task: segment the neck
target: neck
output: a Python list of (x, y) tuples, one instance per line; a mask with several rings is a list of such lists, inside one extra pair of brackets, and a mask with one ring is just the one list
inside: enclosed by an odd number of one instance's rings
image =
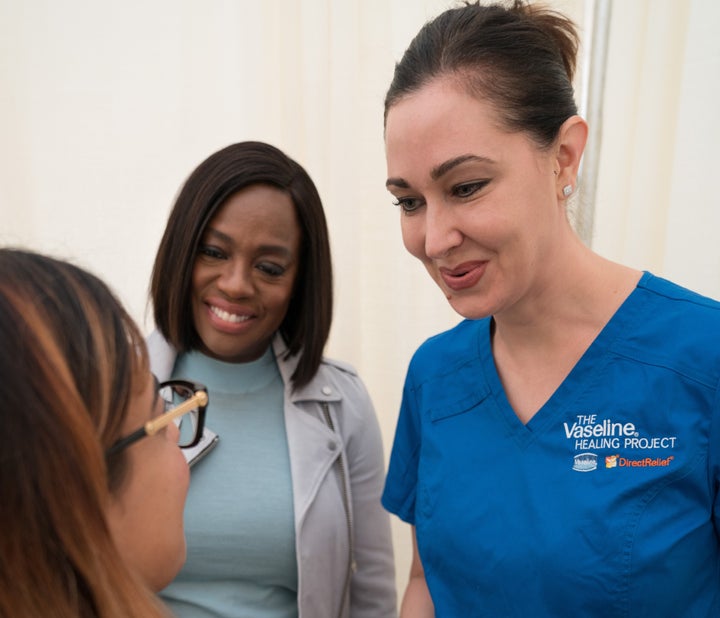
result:
[(492, 347), (496, 366), (510, 404), (522, 422), (526, 423), (551, 396), (583, 355), (637, 284), (642, 273), (606, 260), (586, 249), (568, 262), (569, 266), (558, 270), (548, 269), (553, 279), (538, 287), (540, 291), (517, 306), (494, 316)]
[(556, 267), (546, 269), (550, 274), (536, 285), (526, 299), (509, 309), (494, 316), (495, 328), (495, 339), (501, 339), (509, 349), (536, 348), (551, 350), (559, 345), (564, 345), (584, 334), (585, 338), (597, 335), (636, 286), (641, 275), (638, 271), (610, 261), (594, 253), (578, 240), (579, 246), (555, 260)]

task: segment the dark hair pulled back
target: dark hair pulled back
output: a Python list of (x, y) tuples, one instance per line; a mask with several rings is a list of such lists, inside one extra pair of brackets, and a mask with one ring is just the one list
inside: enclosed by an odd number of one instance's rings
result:
[(455, 79), (473, 96), (489, 102), (498, 112), (505, 129), (527, 133), (543, 148), (552, 144), (563, 122), (577, 113), (572, 84), (579, 41), (575, 24), (566, 17), (545, 7), (516, 0), (510, 5), (470, 3), (446, 11), (423, 26), (396, 65), (393, 79), (385, 98), (385, 118), (394, 104), (436, 78), (449, 77)]

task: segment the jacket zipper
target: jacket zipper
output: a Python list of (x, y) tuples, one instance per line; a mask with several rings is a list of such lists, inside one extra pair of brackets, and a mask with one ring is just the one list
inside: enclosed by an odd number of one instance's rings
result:
[[(354, 559), (354, 545), (352, 531), (352, 520), (350, 506), (349, 493), (346, 479), (344, 458), (341, 452), (337, 459), (337, 466), (341, 481), (342, 487), (342, 498), (346, 519), (348, 537), (349, 557), (346, 577), (343, 594), (338, 617), (341, 618), (346, 604), (348, 600), (351, 576), (356, 569), (356, 565)], [(334, 424), (331, 417), (328, 404), (325, 402), (321, 402), (324, 417), (327, 424), (334, 434), (335, 432)]]

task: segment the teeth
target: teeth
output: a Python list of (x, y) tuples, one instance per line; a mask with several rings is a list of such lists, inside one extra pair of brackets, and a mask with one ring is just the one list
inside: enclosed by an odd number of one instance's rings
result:
[(246, 321), (250, 319), (250, 316), (245, 315), (241, 316), (230, 313), (219, 308), (214, 306), (210, 306), (210, 310), (217, 316), (221, 319), (228, 322), (234, 323), (238, 323)]

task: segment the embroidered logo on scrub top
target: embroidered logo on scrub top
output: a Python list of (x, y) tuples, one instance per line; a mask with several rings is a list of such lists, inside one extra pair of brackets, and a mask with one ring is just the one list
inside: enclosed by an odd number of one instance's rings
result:
[(573, 470), (581, 472), (589, 472), (597, 469), (597, 455), (593, 453), (582, 453), (575, 456), (574, 459)]
[(613, 455), (605, 457), (605, 468), (612, 468), (637, 467), (668, 467), (674, 459), (674, 456), (670, 456), (666, 458), (651, 458), (649, 457), (637, 459), (631, 459), (623, 457), (619, 455)]
[(574, 421), (563, 423), (564, 435), (577, 453), (573, 460), (573, 470), (585, 472), (597, 469), (596, 454), (587, 451), (597, 450), (634, 451), (632, 455), (625, 453), (621, 455), (617, 453), (605, 457), (605, 468), (627, 467), (631, 468), (646, 467), (665, 467), (670, 465), (674, 457), (670, 455), (663, 457), (638, 457), (637, 451), (650, 450), (674, 450), (677, 442), (677, 436), (642, 436), (633, 422), (621, 422), (611, 419), (599, 419), (597, 414), (577, 414)]

